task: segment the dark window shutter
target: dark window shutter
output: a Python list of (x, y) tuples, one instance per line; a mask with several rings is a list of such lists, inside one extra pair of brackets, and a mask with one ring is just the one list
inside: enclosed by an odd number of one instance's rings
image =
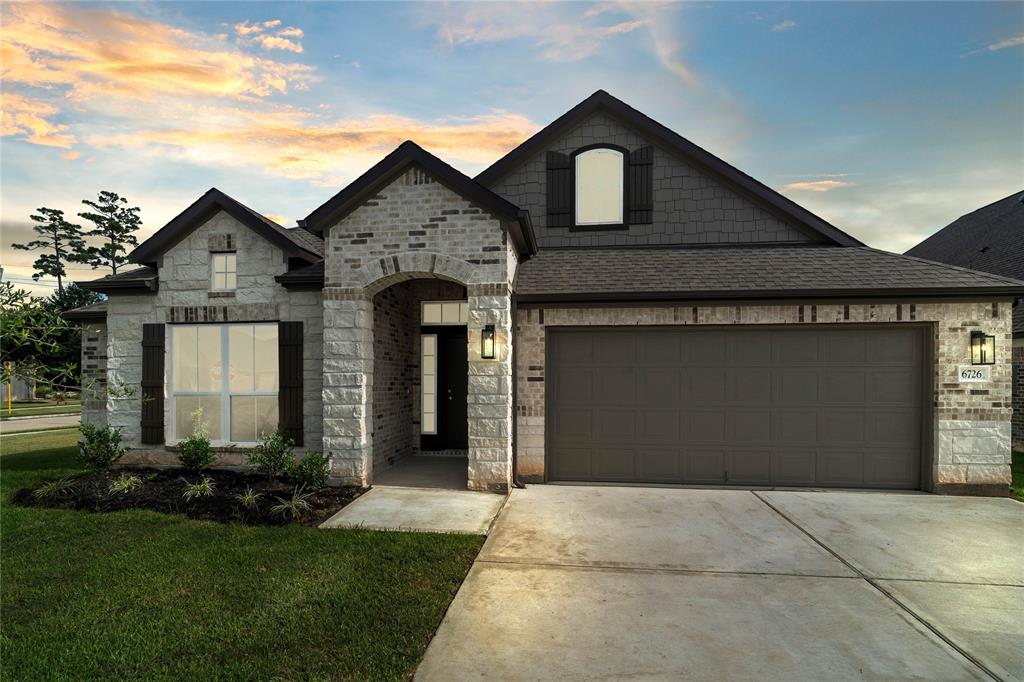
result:
[(303, 437), (303, 322), (283, 321), (279, 323), (278, 337), (279, 341), (279, 427), (285, 437), (292, 439), (297, 446), (304, 446)]
[(628, 207), (626, 221), (630, 224), (648, 224), (652, 223), (653, 205), (653, 146), (646, 146), (629, 153), (627, 195)]
[(547, 188), (546, 192), (547, 204), (547, 227), (571, 227), (573, 218), (574, 190), (572, 184), (572, 176), (569, 156), (560, 153), (548, 151), (546, 155), (547, 177)]
[(142, 394), (141, 419), (141, 442), (145, 444), (164, 444), (164, 396), (165, 324), (143, 324), (142, 355), (142, 371), (141, 390)]

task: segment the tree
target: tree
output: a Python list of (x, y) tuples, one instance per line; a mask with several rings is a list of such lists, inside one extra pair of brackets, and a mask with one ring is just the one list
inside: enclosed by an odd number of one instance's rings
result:
[(64, 312), (76, 308), (96, 303), (104, 299), (102, 296), (95, 292), (84, 289), (72, 282), (62, 291), (55, 292), (46, 300), (46, 304), (56, 307), (59, 311)]
[(63, 278), (66, 274), (65, 263), (70, 262), (86, 262), (81, 259), (87, 251), (80, 226), (69, 222), (65, 219), (63, 211), (44, 207), (37, 209), (38, 213), (29, 217), (38, 224), (32, 228), (41, 238), (22, 244), (11, 244), (16, 249), (29, 251), (45, 249), (53, 252), (40, 255), (33, 264), (36, 271), (32, 279), (37, 280), (44, 276), (56, 276), (59, 292), (63, 291)]
[(15, 366), (17, 374), (24, 377), (33, 377), (50, 385), (60, 387), (75, 386), (78, 382), (78, 350), (68, 344), (68, 336), (76, 332), (61, 315), (59, 308), (41, 299), (30, 296), (25, 290), (17, 289), (9, 282), (0, 282), (0, 378), (7, 382)]
[(109, 267), (112, 274), (117, 274), (118, 267), (126, 263), (129, 247), (138, 246), (138, 240), (135, 234), (141, 226), (140, 207), (129, 207), (126, 199), (113, 192), (100, 191), (96, 201), (86, 199), (81, 202), (94, 210), (77, 214), (94, 224), (94, 228), (85, 233), (85, 236), (103, 237), (104, 242), (102, 246), (89, 246), (86, 257), (81, 261), (90, 264), (93, 268)]

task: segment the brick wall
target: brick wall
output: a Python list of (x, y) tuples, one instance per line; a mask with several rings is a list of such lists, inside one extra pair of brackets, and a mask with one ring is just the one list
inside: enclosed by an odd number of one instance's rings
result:
[(81, 334), (81, 422), (105, 427), (107, 421), (106, 407), (107, 403), (107, 330), (105, 323), (87, 323), (82, 325)]
[[(900, 303), (755, 306), (647, 306), (606, 308), (519, 306), (516, 319), (517, 367), (517, 449), (518, 474), (526, 481), (544, 479), (545, 396), (545, 329), (552, 326), (813, 324), (933, 322), (935, 394), (933, 437), (934, 448), (933, 475), (938, 485), (1005, 485), (1010, 481), (1011, 356), (1010, 302), (996, 303)], [(957, 383), (957, 366), (970, 363), (969, 346), (970, 331), (977, 329), (996, 334), (997, 361), (992, 370), (992, 381), (985, 385)]]
[(1019, 344), (1014, 346), (1013, 351), (1012, 386), (1013, 394), (1012, 441), (1016, 449), (1024, 451), (1024, 340), (1020, 340)]
[(772, 242), (798, 243), (811, 240), (805, 234), (733, 190), (695, 165), (656, 146), (654, 150), (654, 209), (652, 224), (630, 226), (628, 230), (597, 232), (574, 232), (567, 228), (546, 228), (546, 150), (569, 154), (582, 147), (596, 143), (611, 143), (632, 151), (651, 143), (607, 114), (598, 112), (587, 118), (552, 144), (494, 183), (491, 189), (518, 206), (529, 211), (540, 247), (645, 245)]

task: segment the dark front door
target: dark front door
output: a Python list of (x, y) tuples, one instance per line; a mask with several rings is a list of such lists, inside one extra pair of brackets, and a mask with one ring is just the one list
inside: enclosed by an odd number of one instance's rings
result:
[(421, 449), (428, 450), (464, 449), (468, 448), (467, 416), (468, 361), (467, 356), (468, 343), (466, 326), (449, 327), (423, 327), (423, 333), (437, 335), (438, 352), (437, 359), (438, 364), (437, 371), (438, 390), (437, 395), (437, 435), (422, 435)]

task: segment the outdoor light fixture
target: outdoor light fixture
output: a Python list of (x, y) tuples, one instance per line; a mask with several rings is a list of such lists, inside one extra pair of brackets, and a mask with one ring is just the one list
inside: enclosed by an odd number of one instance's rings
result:
[(495, 359), (495, 326), (490, 324), (483, 327), (481, 335), (481, 355), (482, 359)]
[(980, 331), (971, 331), (971, 365), (989, 365), (994, 364), (995, 358), (995, 339), (994, 335), (988, 335)]

